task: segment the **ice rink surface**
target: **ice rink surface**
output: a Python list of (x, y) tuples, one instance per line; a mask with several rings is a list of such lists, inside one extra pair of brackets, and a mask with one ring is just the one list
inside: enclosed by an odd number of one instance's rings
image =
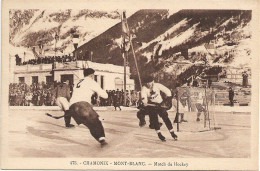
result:
[[(136, 111), (131, 110), (119, 111), (98, 111), (104, 127), (108, 145), (102, 148), (98, 142), (91, 136), (89, 130), (83, 125), (77, 126), (72, 118), (72, 123), (77, 127), (70, 129), (65, 128), (63, 118), (58, 120), (52, 118), (45, 115), (46, 112), (59, 116), (63, 114), (60, 110), (34, 110), (26, 108), (26, 110), (10, 109), (9, 114), (8, 128), (9, 130), (8, 137), (9, 149), (8, 149), (10, 157), (30, 157), (37, 158), (52, 157), (56, 158), (71, 157), (100, 158), (104, 157), (145, 158), (169, 157), (184, 158), (250, 158), (250, 113), (224, 113), (216, 112), (214, 120), (212, 118), (211, 127), (217, 126), (222, 128), (217, 130), (203, 131), (196, 130), (197, 126), (203, 126), (204, 120), (199, 123), (195, 122), (196, 117), (196, 113), (187, 113), (185, 117), (188, 119), (188, 123), (180, 123), (180, 132), (175, 132), (178, 136), (178, 141), (174, 141), (164, 124), (161, 128), (162, 133), (166, 138), (166, 142), (161, 142), (158, 138), (154, 130), (148, 128), (149, 120), (146, 116), (147, 125), (143, 127), (139, 127), (136, 115)], [(175, 112), (169, 112), (169, 116), (172, 122), (175, 116)], [(176, 130), (176, 124), (174, 124), (174, 130)]]

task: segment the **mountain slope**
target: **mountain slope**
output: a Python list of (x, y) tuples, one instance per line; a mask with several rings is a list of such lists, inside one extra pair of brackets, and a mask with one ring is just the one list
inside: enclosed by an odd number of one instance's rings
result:
[[(184, 72), (192, 67), (192, 71), (198, 71), (197, 76), (204, 72), (210, 72), (203, 70), (207, 67), (203, 66), (204, 69), (196, 69), (197, 62), (204, 61), (212, 66), (207, 69), (209, 70), (215, 66), (225, 66), (229, 65), (237, 67), (249, 66), (251, 57), (250, 54), (251, 51), (249, 42), (251, 42), (251, 28), (250, 24), (251, 18), (251, 11), (239, 10), (182, 10), (170, 15), (168, 10), (140, 10), (127, 19), (130, 30), (133, 37), (133, 42), (136, 55), (138, 59), (139, 68), (142, 70), (141, 75), (154, 74), (158, 76), (163, 72), (166, 76), (163, 82), (173, 78), (177, 78), (181, 73), (187, 76), (178, 79), (182, 81), (178, 84), (184, 84), (186, 79), (190, 77), (193, 72)], [(119, 46), (121, 34), (121, 22), (106, 31), (77, 49), (83, 55), (86, 50), (94, 52), (93, 57), (93, 61), (104, 63), (111, 63), (119, 65), (123, 65), (123, 58)], [(133, 75), (136, 75), (131, 50), (128, 56)], [(177, 65), (176, 62), (185, 62), (188, 64)], [(213, 47), (215, 50), (215, 54), (209, 54)], [(204, 44), (208, 45), (207, 50)], [(217, 70), (216, 74), (222, 70)], [(187, 55), (184, 54), (186, 50)]]
[(74, 49), (72, 43), (72, 31), (78, 33), (80, 37), (79, 40), (79, 46), (85, 43), (89, 40), (95, 37), (120, 21), (120, 14), (116, 11), (104, 11), (82, 10), (79, 11), (75, 10), (61, 10), (57, 11), (49, 10), (10, 10), (9, 14), (10, 22), (10, 33), (9, 37), (10, 43), (16, 47), (18, 46), (29, 47), (28, 51), (31, 51), (31, 46), (37, 46), (41, 43), (44, 44), (45, 55), (53, 55), (54, 53), (55, 41), (54, 37), (56, 33), (59, 35), (59, 39), (57, 42), (56, 46), (58, 50), (58, 54), (62, 56), (61, 52), (66, 53), (71, 53)]
[[(138, 60), (138, 65), (141, 71), (141, 75), (153, 74), (165, 84), (169, 86), (183, 85), (190, 77), (212, 72), (216, 74), (222, 71), (217, 68), (226, 66), (241, 67), (250, 66), (251, 56), (251, 11), (245, 10), (182, 10), (178, 11), (160, 10), (139, 10), (127, 18), (128, 23), (133, 40), (134, 49)], [(121, 40), (121, 20), (118, 11), (99, 11), (83, 10), (79, 11), (67, 10), (63, 11), (17, 10), (10, 10), (10, 42), (14, 47), (14, 51), (17, 46), (28, 47), (31, 52), (31, 46), (37, 46), (39, 42), (43, 42), (45, 49), (45, 55), (53, 55), (55, 42), (54, 37), (55, 33), (58, 33), (60, 38), (57, 43), (58, 55), (71, 53), (74, 49), (72, 44), (71, 29), (80, 34), (79, 47), (77, 50), (79, 56), (85, 56), (87, 51), (93, 51), (93, 62), (108, 63), (119, 65), (123, 65), (123, 60), (120, 48)], [(136, 78), (136, 72), (132, 53), (131, 50), (128, 54), (129, 63), (133, 77)]]

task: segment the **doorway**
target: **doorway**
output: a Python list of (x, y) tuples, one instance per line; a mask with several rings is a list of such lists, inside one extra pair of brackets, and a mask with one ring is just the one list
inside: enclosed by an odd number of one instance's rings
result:
[(64, 74), (66, 75), (61, 75), (61, 83), (66, 82), (64, 81), (69, 80), (71, 86), (72, 85), (74, 84), (74, 75), (72, 74)]

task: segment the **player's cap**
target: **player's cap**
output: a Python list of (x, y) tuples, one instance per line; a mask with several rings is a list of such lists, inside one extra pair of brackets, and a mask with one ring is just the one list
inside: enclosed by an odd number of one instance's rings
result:
[(89, 75), (94, 74), (95, 70), (91, 68), (86, 68), (88, 69), (84, 69), (84, 75), (85, 77)]
[(152, 76), (147, 76), (143, 78), (143, 83), (149, 83), (153, 81), (154, 81), (154, 77)]

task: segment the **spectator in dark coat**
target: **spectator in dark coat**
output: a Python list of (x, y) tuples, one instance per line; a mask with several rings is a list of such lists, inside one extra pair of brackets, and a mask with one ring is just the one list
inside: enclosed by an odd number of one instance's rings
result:
[(117, 91), (113, 94), (113, 105), (115, 109), (115, 112), (117, 107), (121, 110), (120, 105), (120, 93), (121, 92)]
[(242, 74), (243, 80), (242, 84), (244, 88), (245, 87), (246, 88), (248, 84), (248, 75), (246, 71), (245, 70)]
[(234, 101), (233, 103), (234, 96), (234, 92), (231, 86), (229, 89), (229, 97), (230, 105), (233, 106), (234, 106)]

